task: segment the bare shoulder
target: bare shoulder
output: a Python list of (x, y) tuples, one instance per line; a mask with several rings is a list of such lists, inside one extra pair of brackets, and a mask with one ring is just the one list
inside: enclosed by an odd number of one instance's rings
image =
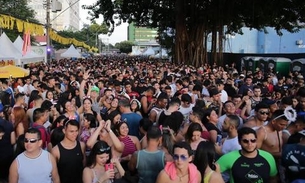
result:
[(134, 136), (130, 136), (132, 135), (129, 136), (134, 143), (139, 142), (138, 138)]
[(157, 183), (166, 183), (170, 182), (170, 180), (168, 175), (163, 169), (158, 175), (156, 182)]
[(59, 149), (57, 144), (56, 146), (51, 149), (51, 153), (53, 157), (57, 160), (59, 160)]
[(200, 174), (199, 170), (197, 170), (197, 175), (198, 183), (204, 182), (202, 180), (201, 172)]
[(214, 182), (220, 183), (224, 183), (224, 181), (221, 174), (217, 172), (213, 172), (210, 178), (209, 182), (213, 183)]

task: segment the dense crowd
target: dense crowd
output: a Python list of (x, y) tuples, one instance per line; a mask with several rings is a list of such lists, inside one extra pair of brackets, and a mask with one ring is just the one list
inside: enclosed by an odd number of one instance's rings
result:
[(63, 183), (105, 183), (116, 182), (163, 183), (167, 182), (204, 183), (220, 183), (224, 182), (237, 183), (269, 182), (296, 183), (305, 181), (305, 89), (303, 76), (296, 72), (283, 76), (270, 70), (264, 72), (258, 69), (254, 72), (244, 70), (238, 71), (234, 64), (223, 67), (205, 64), (198, 68), (186, 65), (179, 65), (145, 57), (115, 56), (104, 56), (88, 59), (72, 60), (64, 59), (46, 64), (32, 64), (27, 66), (30, 71), (29, 77), (2, 79), (0, 83), (0, 182), (21, 183), (42, 183), (46, 182)]

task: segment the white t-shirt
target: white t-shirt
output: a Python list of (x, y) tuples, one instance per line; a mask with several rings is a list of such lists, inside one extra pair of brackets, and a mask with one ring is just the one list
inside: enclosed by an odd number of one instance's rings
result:
[(184, 118), (184, 122), (189, 122), (189, 118), (190, 112), (191, 112), (193, 107), (194, 107), (194, 104), (189, 104), (191, 105), (187, 108), (186, 108), (182, 106), (181, 105), (179, 111), (183, 114)]
[(230, 139), (226, 138), (223, 143), (222, 149), (221, 149), (223, 154), (225, 154), (232, 151), (236, 150), (240, 150), (241, 148), (241, 147), (238, 141), (238, 137), (237, 136), (234, 138)]

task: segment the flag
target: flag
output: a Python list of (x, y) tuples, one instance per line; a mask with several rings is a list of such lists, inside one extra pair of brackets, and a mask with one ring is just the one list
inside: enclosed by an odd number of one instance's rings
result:
[(25, 31), (23, 37), (23, 43), (22, 52), (22, 56), (26, 55), (26, 54), (30, 49), (31, 44), (30, 37), (30, 31)]

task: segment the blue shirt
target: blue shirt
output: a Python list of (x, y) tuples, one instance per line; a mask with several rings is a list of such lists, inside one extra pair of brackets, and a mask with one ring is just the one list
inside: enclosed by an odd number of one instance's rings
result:
[(133, 113), (123, 113), (121, 116), (122, 121), (126, 121), (126, 122), (128, 125), (129, 131), (129, 135), (135, 136), (139, 138), (140, 138), (139, 129), (139, 123), (142, 118), (143, 117), (136, 113), (131, 112)]

